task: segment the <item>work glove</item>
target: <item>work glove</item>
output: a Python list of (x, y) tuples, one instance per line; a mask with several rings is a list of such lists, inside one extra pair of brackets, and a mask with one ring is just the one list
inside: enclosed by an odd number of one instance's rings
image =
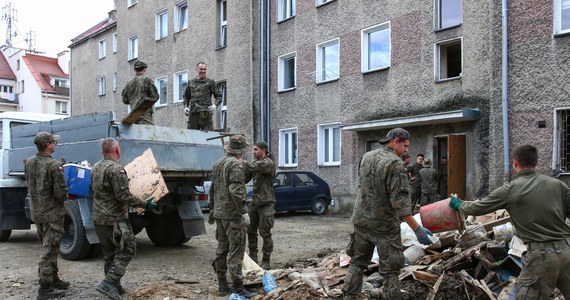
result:
[(184, 112), (187, 117), (189, 114), (189, 107), (186, 106), (184, 109)]
[(210, 112), (214, 112), (212, 111), (216, 110), (217, 106), (215, 104), (211, 104), (213, 105), (209, 106), (209, 108), (208, 108)]
[(213, 212), (210, 212), (209, 216), (208, 217), (208, 222), (211, 226), (212, 225), (215, 223), (215, 218), (213, 216)]
[(251, 225), (250, 224), (250, 218), (248, 213), (244, 213), (246, 214), (242, 214), (242, 220), (243, 224), (245, 224), (247, 226)]
[(457, 211), (459, 211), (459, 207), (461, 206), (462, 202), (462, 201), (457, 198), (457, 194), (451, 194), (451, 199), (449, 203), (449, 206), (453, 209)]
[(430, 245), (433, 243), (428, 236), (428, 235), (431, 236), (434, 234), (428, 229), (427, 229), (420, 225), (414, 231), (415, 234), (419, 242), (424, 245)]
[(157, 208), (159, 206), (153, 202), (154, 198), (155, 197), (150, 197), (145, 200), (146, 204), (145, 209), (148, 210), (153, 210)]

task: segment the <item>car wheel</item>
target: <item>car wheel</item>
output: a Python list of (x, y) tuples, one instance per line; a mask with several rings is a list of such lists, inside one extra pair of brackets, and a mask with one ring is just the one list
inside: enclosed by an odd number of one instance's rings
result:
[(327, 208), (327, 206), (325, 200), (321, 198), (318, 198), (313, 201), (311, 208), (312, 213), (316, 215), (323, 215), (325, 212)]

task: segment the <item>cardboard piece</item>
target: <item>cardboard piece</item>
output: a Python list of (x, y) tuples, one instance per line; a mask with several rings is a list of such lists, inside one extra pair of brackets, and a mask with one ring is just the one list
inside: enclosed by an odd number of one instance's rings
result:
[(168, 189), (160, 171), (159, 167), (150, 148), (149, 148), (127, 165), (124, 168), (129, 178), (129, 188), (132, 194), (138, 198), (144, 200), (151, 196), (155, 198), (154, 203), (169, 193)]
[(148, 98), (144, 98), (141, 102), (140, 100), (138, 104), (121, 122), (124, 124), (128, 124), (127, 125), (135, 123), (148, 109), (152, 107), (157, 100), (153, 100)]

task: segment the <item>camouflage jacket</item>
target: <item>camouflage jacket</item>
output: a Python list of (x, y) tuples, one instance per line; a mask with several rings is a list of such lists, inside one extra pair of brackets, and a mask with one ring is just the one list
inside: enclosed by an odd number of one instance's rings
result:
[(92, 219), (95, 224), (106, 225), (110, 225), (119, 220), (128, 218), (128, 206), (145, 208), (146, 204), (145, 202), (132, 195), (129, 189), (129, 180), (123, 167), (111, 158), (106, 157), (95, 164), (91, 172), (91, 186), (94, 192), (93, 199), (93, 212)]
[(276, 167), (273, 161), (268, 157), (260, 160), (256, 160), (252, 162), (246, 162), (246, 171), (253, 173), (253, 206), (261, 206), (267, 204), (271, 204), (274, 206), (276, 201), (273, 183), (276, 171)]
[(184, 105), (190, 108), (190, 113), (196, 113), (204, 111), (209, 111), (208, 109), (211, 105), (211, 96), (214, 95), (215, 99), (215, 103), (218, 107), (222, 101), (221, 94), (217, 85), (212, 79), (206, 78), (203, 80), (199, 80), (198, 78), (194, 78), (188, 82), (188, 84), (184, 92), (183, 99), (184, 97)]
[(213, 167), (212, 176), (212, 183), (209, 191), (210, 195), (210, 207), (213, 208), (213, 216), (217, 219), (239, 219), (241, 215), (247, 213), (245, 205), (245, 195), (246, 197), (245, 181), (247, 176), (244, 161), (230, 154), (226, 154), (226, 156), (218, 160)]
[(67, 198), (67, 187), (63, 172), (63, 168), (60, 162), (46, 154), (38, 152), (35, 156), (31, 157), (26, 161), (25, 170), (25, 176), (31, 201), (30, 203), (31, 219), (37, 223), (48, 223), (58, 221), (65, 215), (64, 203)]
[(436, 185), (437, 179), (437, 174), (436, 170), (431, 167), (425, 167), (420, 170), (419, 174), (419, 178), (421, 187), (421, 191), (422, 195), (432, 195), (437, 193)]
[(410, 189), (407, 174), (403, 171), (404, 165), (400, 157), (396, 155), (395, 151), (383, 145), (378, 149), (365, 153), (361, 158), (358, 171), (359, 179), (359, 187), (352, 218), (353, 224), (372, 229), (378, 232), (387, 233), (394, 233), (399, 232), (401, 222), (400, 218), (412, 214), (410, 207)]
[[(155, 101), (159, 99), (158, 91), (152, 80), (148, 77), (141, 75), (137, 75), (128, 82), (122, 92), (122, 100), (124, 104), (128, 104), (132, 111), (139, 103), (139, 102), (146, 98)], [(153, 123), (153, 107), (150, 107), (146, 112), (140, 119)]]
[(420, 171), (423, 167), (422, 164), (418, 163), (412, 163), (408, 168), (409, 173), (412, 180), (411, 179), (411, 183), (412, 187), (419, 187), (420, 185), (420, 179), (419, 177)]

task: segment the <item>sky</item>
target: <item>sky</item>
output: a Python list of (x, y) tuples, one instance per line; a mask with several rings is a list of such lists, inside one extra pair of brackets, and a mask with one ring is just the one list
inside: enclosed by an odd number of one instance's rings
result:
[(0, 0), (1, 7), (0, 34), (0, 45), (4, 45), (7, 37), (7, 23), (5, 19), (6, 14), (4, 9), (10, 2), (12, 8), (16, 10), (16, 20), (12, 22), (12, 33), (16, 32), (17, 36), (11, 38), (13, 47), (29, 49), (25, 40), (27, 32), (31, 31), (35, 32), (35, 50), (42, 52), (47, 56), (56, 57), (58, 53), (70, 49), (66, 48), (71, 44), (71, 40), (108, 17), (108, 12), (114, 9), (114, 0)]

